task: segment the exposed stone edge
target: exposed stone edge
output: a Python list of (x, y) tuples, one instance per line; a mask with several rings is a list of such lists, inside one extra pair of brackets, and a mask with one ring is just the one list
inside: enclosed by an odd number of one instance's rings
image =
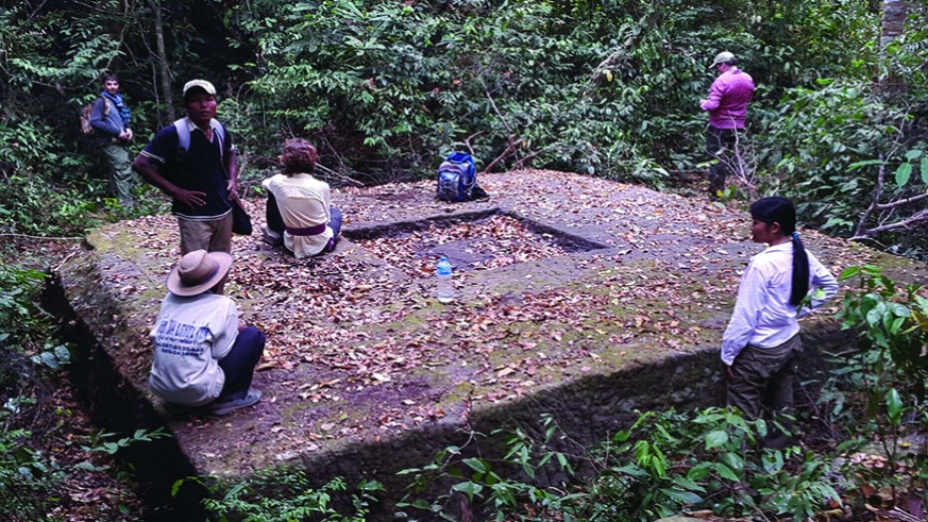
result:
[[(645, 363), (608, 374), (595, 375), (548, 389), (516, 401), (476, 412), (466, 425), (440, 422), (378, 443), (356, 443), (333, 452), (304, 453), (289, 463), (303, 466), (315, 487), (339, 476), (347, 478), (350, 488), (362, 479), (376, 479), (387, 487), (386, 497), (371, 515), (371, 520), (391, 520), (395, 504), (402, 497), (409, 478), (395, 475), (402, 469), (424, 466), (433, 460), (435, 451), (452, 445), (463, 446), (462, 455), (498, 460), (504, 455), (506, 435), (495, 430), (518, 428), (541, 439), (540, 414), (553, 413), (561, 429), (570, 437), (559, 442), (556, 450), (571, 451), (606, 439), (611, 433), (634, 422), (638, 411), (672, 407), (683, 410), (723, 403), (717, 350), (710, 348), (699, 352), (684, 354), (658, 362)], [(139, 429), (169, 428), (165, 420), (136, 386), (118, 370), (111, 356), (92, 334), (92, 330), (70, 305), (58, 274), (53, 274), (43, 295), (48, 310), (63, 320), (68, 338), (75, 340), (80, 352), (70, 373), (75, 385), (86, 400), (95, 421), (108, 430), (127, 436)], [(175, 481), (198, 473), (173, 436), (133, 448), (122, 457), (133, 463), (147, 506), (163, 508), (151, 520), (204, 519), (199, 501), (206, 492), (192, 485), (174, 498), (169, 494)], [(810, 364), (801, 365), (808, 373), (821, 367), (820, 346), (846, 344), (846, 336), (834, 334), (835, 324), (806, 324), (803, 335)], [(541, 485), (558, 483), (566, 477), (550, 469), (535, 478)], [(568, 415), (556, 413), (565, 404), (588, 404), (587, 408), (567, 408)], [(422, 495), (426, 499), (441, 492), (442, 484), (433, 484), (433, 490)], [(488, 437), (466, 445), (472, 431)]]
[[(169, 426), (144, 395), (116, 366), (111, 356), (95, 337), (91, 328), (76, 312), (68, 299), (58, 273), (52, 273), (46, 283), (42, 297), (43, 307), (59, 319), (62, 335), (75, 345), (77, 352), (70, 367), (69, 377), (95, 424), (120, 437), (130, 436), (137, 430), (162, 430), (171, 434)], [(151, 442), (131, 446), (117, 455), (122, 461), (131, 463), (140, 486), (139, 493), (146, 506), (146, 520), (172, 522), (179, 520), (204, 520), (206, 515), (199, 503), (207, 492), (195, 483), (187, 483), (172, 497), (171, 490), (175, 481), (197, 475), (197, 471), (183, 452), (175, 437), (160, 437)]]

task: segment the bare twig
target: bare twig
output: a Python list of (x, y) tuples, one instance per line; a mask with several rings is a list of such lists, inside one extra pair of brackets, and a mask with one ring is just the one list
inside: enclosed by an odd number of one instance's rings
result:
[(516, 162), (514, 166), (518, 170), (526, 168), (525, 163), (530, 161), (539, 155), (551, 149), (551, 147), (545, 147), (541, 149), (533, 152), (521, 158)]
[[(928, 209), (922, 209), (907, 217), (900, 216), (900, 210), (911, 205), (928, 199), (928, 193), (882, 202), (886, 184), (887, 168), (886, 159), (894, 156), (899, 148), (903, 146), (901, 140), (897, 138), (894, 142), (890, 151), (886, 154), (880, 152), (878, 156), (880, 162), (877, 173), (877, 177), (870, 205), (861, 214), (852, 240), (870, 239), (881, 233), (893, 231), (910, 229), (915, 226), (928, 222)], [(867, 223), (878, 213), (880, 214), (876, 220), (877, 226), (868, 227)], [(902, 135), (902, 130), (898, 129), (900, 136)]]
[(915, 225), (923, 223), (928, 223), (928, 209), (922, 210), (906, 219), (868, 229), (865, 231), (865, 235), (871, 235), (894, 230), (904, 229), (908, 229)]
[(324, 175), (328, 180), (335, 179), (339, 184), (361, 187), (365, 186), (365, 184), (341, 172), (330, 169), (321, 165), (317, 164), (316, 169)]
[(84, 236), (76, 237), (57, 237), (37, 236), (24, 234), (12, 233), (0, 233), (0, 237), (18, 237), (30, 239), (45, 240), (82, 240)]
[(496, 165), (504, 160), (509, 156), (515, 153), (517, 149), (521, 144), (523, 140), (521, 139), (513, 141), (510, 139), (509, 145), (507, 147), (500, 155), (484, 168), (483, 172), (490, 172)]
[(920, 201), (924, 199), (928, 198), (928, 193), (920, 194), (920, 195), (900, 200), (897, 200), (889, 203), (879, 204), (875, 205), (875, 210), (879, 210), (882, 211), (887, 210), (891, 210), (907, 205)]
[[(483, 134), (483, 131), (479, 131), (465, 138), (464, 143), (472, 157), (476, 155), (474, 151), (473, 147), (471, 143), (471, 140)], [(489, 171), (489, 168), (485, 169)]]

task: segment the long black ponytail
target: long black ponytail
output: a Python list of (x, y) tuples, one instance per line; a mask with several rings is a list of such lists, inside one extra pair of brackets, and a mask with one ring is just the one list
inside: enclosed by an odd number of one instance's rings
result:
[(775, 222), (779, 223), (782, 234), (791, 236), (793, 247), (792, 278), (791, 285), (790, 304), (797, 306), (804, 300), (809, 290), (809, 265), (808, 256), (799, 235), (795, 230), (796, 220), (796, 214), (794, 206), (788, 199), (781, 197), (767, 197), (754, 202), (750, 209), (752, 218), (770, 225)]

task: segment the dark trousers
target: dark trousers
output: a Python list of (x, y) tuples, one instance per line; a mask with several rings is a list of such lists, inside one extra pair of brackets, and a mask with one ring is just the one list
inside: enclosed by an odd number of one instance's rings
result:
[(282, 235), (285, 229), (285, 225), (278, 207), (275, 196), (272, 193), (268, 192), (266, 206), (266, 221), (268, 229)]
[(256, 326), (247, 326), (239, 332), (231, 350), (218, 364), (225, 374), (225, 382), (217, 401), (226, 401), (244, 398), (247, 394), (252, 382), (254, 371), (264, 351), (266, 337)]
[[(266, 205), (266, 220), (268, 229), (283, 235), (286, 227), (283, 220), (275, 198), (273, 194), (269, 193)], [(330, 219), (328, 226), (333, 230), (334, 235), (328, 246), (324, 251), (328, 252), (333, 250), (338, 240), (343, 219), (342, 214), (337, 207), (332, 206), (330, 209)]]
[(793, 405), (793, 387), (796, 370), (796, 360), (803, 348), (798, 334), (775, 348), (759, 348), (748, 345), (739, 353), (731, 367), (735, 377), (728, 385), (728, 404), (741, 410), (746, 419), (754, 420), (760, 418), (764, 409), (770, 411), (775, 419), (779, 413), (789, 413)]
[(712, 162), (709, 172), (709, 192), (711, 196), (717, 196), (719, 191), (724, 191), (727, 174), (730, 170), (729, 165), (733, 160), (731, 152), (734, 148), (737, 129), (723, 129), (709, 126), (706, 135), (706, 152), (712, 158)]

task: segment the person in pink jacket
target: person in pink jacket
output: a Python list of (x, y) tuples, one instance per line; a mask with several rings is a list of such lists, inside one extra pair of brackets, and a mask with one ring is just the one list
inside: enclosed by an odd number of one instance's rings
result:
[(710, 198), (716, 199), (725, 187), (725, 181), (731, 164), (734, 160), (728, 152), (733, 150), (739, 133), (744, 127), (748, 103), (751, 101), (755, 87), (753, 80), (750, 75), (737, 68), (737, 58), (731, 52), (721, 52), (715, 58), (711, 67), (721, 72), (712, 84), (708, 98), (699, 102), (701, 108), (709, 113), (709, 124), (706, 136), (706, 151), (714, 159), (709, 174), (709, 184)]

